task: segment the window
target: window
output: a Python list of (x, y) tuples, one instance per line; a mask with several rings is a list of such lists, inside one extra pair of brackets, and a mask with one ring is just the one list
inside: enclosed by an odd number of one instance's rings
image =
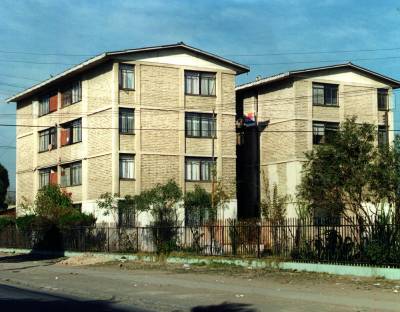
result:
[(73, 163), (65, 165), (61, 167), (61, 186), (64, 187), (72, 186), (81, 185), (81, 166), (82, 168), (81, 162), (75, 162), (77, 163)]
[(215, 73), (198, 72), (194, 72), (188, 71), (185, 74), (185, 90), (186, 94), (195, 95), (202, 95), (211, 96), (215, 95), (215, 90), (216, 84)]
[(42, 97), (39, 101), (39, 116), (41, 116), (49, 113), (50, 111), (49, 107), (50, 101), (50, 97), (46, 96), (44, 97)]
[(338, 130), (339, 125), (338, 123), (324, 122), (313, 122), (313, 144), (322, 144), (331, 142), (332, 139)]
[(76, 211), (82, 212), (82, 203), (73, 203), (72, 205), (73, 209), (78, 210)]
[(125, 134), (134, 134), (134, 109), (120, 108), (119, 111), (119, 127), (120, 133)]
[(61, 146), (69, 145), (75, 143), (81, 142), (82, 140), (82, 130), (81, 119), (79, 119), (62, 125), (61, 136)]
[(57, 147), (57, 129), (54, 127), (39, 132), (39, 152), (48, 151)]
[(386, 126), (378, 126), (378, 146), (384, 146), (388, 144), (388, 131)]
[(186, 131), (186, 137), (201, 137), (210, 138), (215, 135), (215, 118), (212, 114), (194, 113), (186, 113), (185, 119)]
[(81, 81), (77, 81), (69, 88), (62, 93), (62, 105), (63, 107), (68, 106), (74, 103), (81, 101), (82, 97), (82, 86)]
[(192, 158), (188, 157), (190, 158), (186, 158), (186, 180), (189, 181), (211, 181), (212, 176), (213, 164), (216, 162), (213, 162), (211, 158)]
[(134, 65), (126, 64), (120, 64), (120, 82), (119, 80), (120, 88), (122, 89), (133, 90), (134, 88)]
[(119, 163), (119, 167), (120, 179), (134, 179), (134, 155), (133, 155), (123, 154), (125, 155), (120, 155)]
[(135, 221), (136, 218), (134, 206), (128, 201), (126, 200), (119, 200), (118, 203), (118, 226), (119, 228), (124, 227), (134, 227), (136, 222)]
[(52, 95), (51, 96), (47, 95), (41, 97), (39, 101), (39, 116), (42, 116), (54, 111), (57, 111), (58, 103), (57, 93), (56, 93)]
[(377, 97), (378, 105), (378, 110), (382, 110), (384, 111), (388, 110), (388, 90), (386, 89), (378, 89)]
[(327, 84), (320, 84), (314, 83), (313, 86), (313, 105), (338, 106), (338, 87), (337, 85)]
[(39, 187), (41, 188), (50, 184), (57, 184), (57, 169), (55, 168), (47, 168), (45, 169), (40, 169), (39, 172)]

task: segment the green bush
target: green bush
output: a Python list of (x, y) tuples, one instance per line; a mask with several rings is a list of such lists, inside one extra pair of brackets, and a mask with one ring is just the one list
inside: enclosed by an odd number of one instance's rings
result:
[(19, 229), (23, 231), (30, 229), (38, 224), (38, 217), (35, 215), (30, 214), (32, 215), (30, 215), (26, 215), (16, 218), (16, 219), (15, 223), (18, 228)]
[(70, 214), (60, 217), (58, 222), (60, 227), (63, 228), (67, 227), (84, 226), (92, 226), (96, 223), (96, 218), (91, 214), (87, 215), (78, 211), (75, 211)]
[(0, 218), (0, 231), (9, 226), (11, 226), (15, 225), (15, 218), (13, 217), (7, 216), (3, 216), (1, 217)]

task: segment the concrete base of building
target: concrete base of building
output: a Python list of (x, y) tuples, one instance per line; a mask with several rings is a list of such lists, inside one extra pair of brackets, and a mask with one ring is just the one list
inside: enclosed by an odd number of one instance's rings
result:
[[(100, 209), (98, 206), (97, 201), (92, 201), (82, 201), (82, 212), (88, 214), (93, 214), (96, 218), (96, 223), (99, 225), (115, 226), (118, 222), (118, 212), (111, 212), (107, 213), (104, 209)], [(232, 199), (217, 211), (217, 220), (237, 219), (237, 199)], [(150, 212), (141, 212), (136, 214), (136, 224), (140, 226), (147, 226), (152, 222), (153, 218)], [(184, 225), (185, 219), (185, 211), (182, 202), (177, 209), (178, 218), (178, 222)]]

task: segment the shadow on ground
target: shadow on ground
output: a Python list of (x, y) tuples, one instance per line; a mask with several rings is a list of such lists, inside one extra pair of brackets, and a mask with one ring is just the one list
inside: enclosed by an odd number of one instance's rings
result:
[(202, 306), (195, 307), (191, 309), (191, 312), (256, 312), (256, 310), (252, 308), (252, 306), (248, 304), (236, 303), (223, 303), (218, 305)]
[(122, 312), (147, 312), (144, 310), (132, 307), (122, 308), (115, 306), (115, 302), (99, 300), (81, 300), (35, 291), (28, 290), (6, 285), (0, 285), (0, 311), (10, 311), (17, 312), (21, 311), (26, 312), (26, 311), (55, 312), (53, 311), (62, 312), (70, 311), (77, 312), (95, 312), (111, 311)]
[(34, 252), (27, 254), (20, 254), (0, 257), (0, 263), (17, 263), (34, 261), (49, 260), (57, 260), (63, 257), (64, 257), (64, 252), (41, 253)]

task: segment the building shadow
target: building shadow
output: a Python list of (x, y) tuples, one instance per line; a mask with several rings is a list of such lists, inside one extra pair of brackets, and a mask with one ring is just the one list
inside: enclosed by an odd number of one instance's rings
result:
[(249, 304), (239, 303), (228, 303), (227, 302), (217, 305), (201, 306), (193, 307), (190, 312), (257, 312), (257, 310), (251, 307), (253, 306)]
[(49, 260), (54, 260), (54, 262), (56, 262), (65, 255), (62, 253), (50, 253), (30, 252), (32, 253), (24, 254), (19, 254), (7, 256), (0, 257), (0, 263), (17, 263), (34, 261)]
[(117, 307), (115, 302), (104, 300), (87, 300), (75, 299), (58, 295), (49, 294), (41, 292), (28, 290), (6, 285), (0, 285), (0, 311), (10, 311), (17, 312), (21, 311), (44, 312), (64, 312), (68, 311), (79, 312), (101, 312), (105, 311), (126, 312), (147, 312), (149, 311), (129, 306), (123, 308), (118, 306)]
[(42, 230), (38, 230), (34, 232), (29, 233), (28, 237), (37, 236), (31, 250), (28, 254), (20, 254), (8, 256), (0, 257), (0, 263), (16, 263), (33, 261), (48, 260), (56, 260), (64, 256), (64, 250), (63, 237), (61, 232), (56, 226), (52, 226)]

